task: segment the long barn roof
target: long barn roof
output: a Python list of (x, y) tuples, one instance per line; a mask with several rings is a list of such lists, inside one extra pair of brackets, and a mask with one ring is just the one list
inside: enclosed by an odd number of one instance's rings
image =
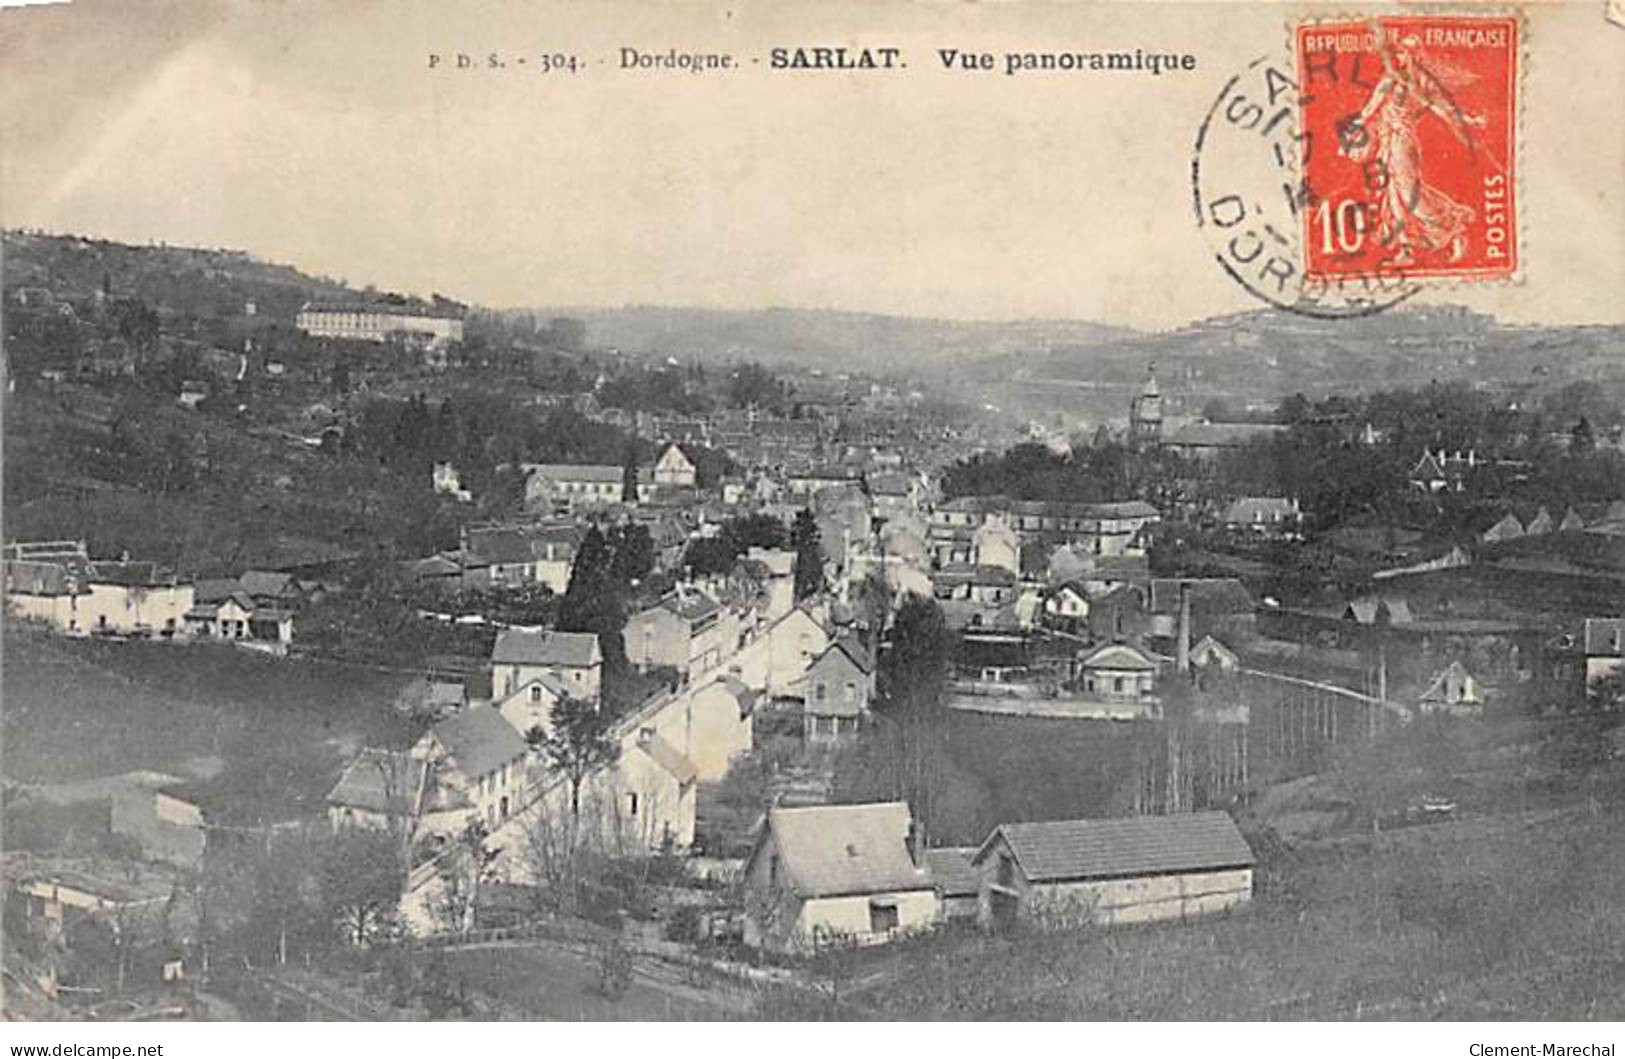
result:
[(1111, 878), (1245, 867), (1256, 863), (1252, 850), (1229, 815), (1223, 812), (1196, 813), (1111, 819), (1028, 822), (999, 825), (981, 847), (972, 863), (980, 863), (1001, 836), (1030, 882), (1046, 882)]

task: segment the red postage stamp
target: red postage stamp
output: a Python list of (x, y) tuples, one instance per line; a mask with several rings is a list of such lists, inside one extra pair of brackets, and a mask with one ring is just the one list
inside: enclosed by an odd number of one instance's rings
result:
[(1501, 279), (1517, 273), (1519, 251), (1515, 176), (1519, 23), (1514, 18), (1466, 16), (1400, 16), (1298, 26), (1296, 40), (1304, 151), (1304, 255), (1307, 276), (1328, 281), (1383, 275)]

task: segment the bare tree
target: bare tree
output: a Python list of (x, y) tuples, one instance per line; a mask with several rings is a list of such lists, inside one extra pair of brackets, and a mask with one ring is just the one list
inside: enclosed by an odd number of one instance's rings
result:
[(562, 813), (545, 794), (526, 810), (521, 841), (521, 857), (529, 875), (537, 884), (542, 908), (548, 911), (573, 913), (578, 910), (581, 886), (588, 866), (604, 861), (609, 851), (605, 843), (615, 834), (613, 806), (606, 810), (603, 797), (588, 788), (579, 798), (572, 814)]
[(571, 817), (579, 818), (581, 788), (588, 776), (618, 759), (620, 746), (610, 735), (610, 718), (600, 711), (596, 703), (567, 695), (550, 708), (550, 728), (534, 727), (526, 735), (526, 742), (543, 753), (551, 766), (565, 776), (570, 786)]
[(536, 883), (550, 910), (560, 911), (573, 910), (574, 904), (571, 886), (574, 864), (573, 839), (574, 829), (568, 819), (555, 812), (545, 794), (526, 810), (521, 842), (521, 855), (528, 874)]

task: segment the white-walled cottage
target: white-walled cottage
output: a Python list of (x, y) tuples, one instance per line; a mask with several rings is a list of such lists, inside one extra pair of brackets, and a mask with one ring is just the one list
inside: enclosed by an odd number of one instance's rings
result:
[(907, 931), (927, 929), (936, 923), (939, 909), (938, 896), (906, 803), (885, 803), (769, 809), (745, 868), (746, 907), (745, 936), (746, 944), (782, 952), (810, 952), (821, 944), (870, 944), (888, 941)]
[(492, 677), (493, 695), (499, 700), (545, 674), (551, 674), (561, 679), (575, 697), (597, 699), (601, 686), (603, 657), (596, 634), (509, 628), (499, 633), (492, 652)]

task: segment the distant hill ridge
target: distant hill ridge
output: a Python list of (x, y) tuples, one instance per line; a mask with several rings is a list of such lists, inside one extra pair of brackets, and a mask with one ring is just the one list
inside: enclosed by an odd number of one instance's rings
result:
[(242, 250), (166, 245), (134, 245), (108, 240), (6, 229), (3, 235), (3, 284), (7, 291), (36, 286), (49, 290), (56, 297), (72, 300), (90, 299), (105, 283), (112, 297), (139, 297), (151, 305), (203, 316), (237, 315), (252, 300), (258, 313), (291, 322), (300, 305), (309, 299), (353, 299), (363, 295), (337, 279), (308, 275), (291, 266), (265, 262)]
[(789, 309), (733, 310), (631, 306), (615, 309), (542, 309), (536, 315), (570, 315), (585, 321), (593, 343), (637, 353), (722, 362), (749, 360), (834, 371), (899, 372), (961, 386), (996, 386), (1022, 379), (1138, 383), (1152, 364), (1173, 387), (1258, 393), (1357, 391), (1454, 379), (1545, 384), (1570, 379), (1625, 380), (1625, 328), (1614, 326), (1539, 327), (1501, 324), (1494, 317), (1453, 306), (1398, 309), (1355, 320), (1327, 320), (1263, 308), (1200, 321), (1153, 334), (1086, 321), (1044, 320), (993, 322), (920, 319), (838, 311)]
[(741, 310), (628, 305), (620, 308), (562, 308), (526, 310), (540, 316), (569, 316), (585, 321), (594, 344), (634, 353), (655, 353), (682, 358), (722, 361), (743, 360), (835, 370), (879, 371), (951, 364), (1066, 344), (1081, 344), (1124, 339), (1137, 334), (1126, 328), (1076, 320), (958, 321), (822, 309), (777, 308)]
[[(1573, 380), (1625, 386), (1625, 326), (1516, 327), (1458, 307), (1402, 308), (1353, 321), (1316, 319), (1267, 308), (1240, 312), (1154, 333), (1080, 320), (956, 321), (820, 309), (737, 310), (630, 305), (617, 308), (544, 308), (503, 311), (502, 315), (568, 316), (583, 320), (592, 346), (719, 363), (746, 360), (829, 371), (891, 372), (973, 389), (1034, 379), (1125, 384), (1143, 379), (1150, 363), (1173, 389), (1225, 390), (1241, 393), (1321, 393), (1457, 379), (1545, 386)], [(150, 303), (200, 315), (234, 315), (252, 300), (259, 313), (289, 322), (305, 299), (352, 299), (366, 295), (331, 277), (319, 277), (233, 249), (125, 244), (107, 240), (12, 230), (4, 232), (3, 281), (7, 291), (37, 284), (67, 298), (90, 297), (106, 281), (115, 297), (138, 296)]]

